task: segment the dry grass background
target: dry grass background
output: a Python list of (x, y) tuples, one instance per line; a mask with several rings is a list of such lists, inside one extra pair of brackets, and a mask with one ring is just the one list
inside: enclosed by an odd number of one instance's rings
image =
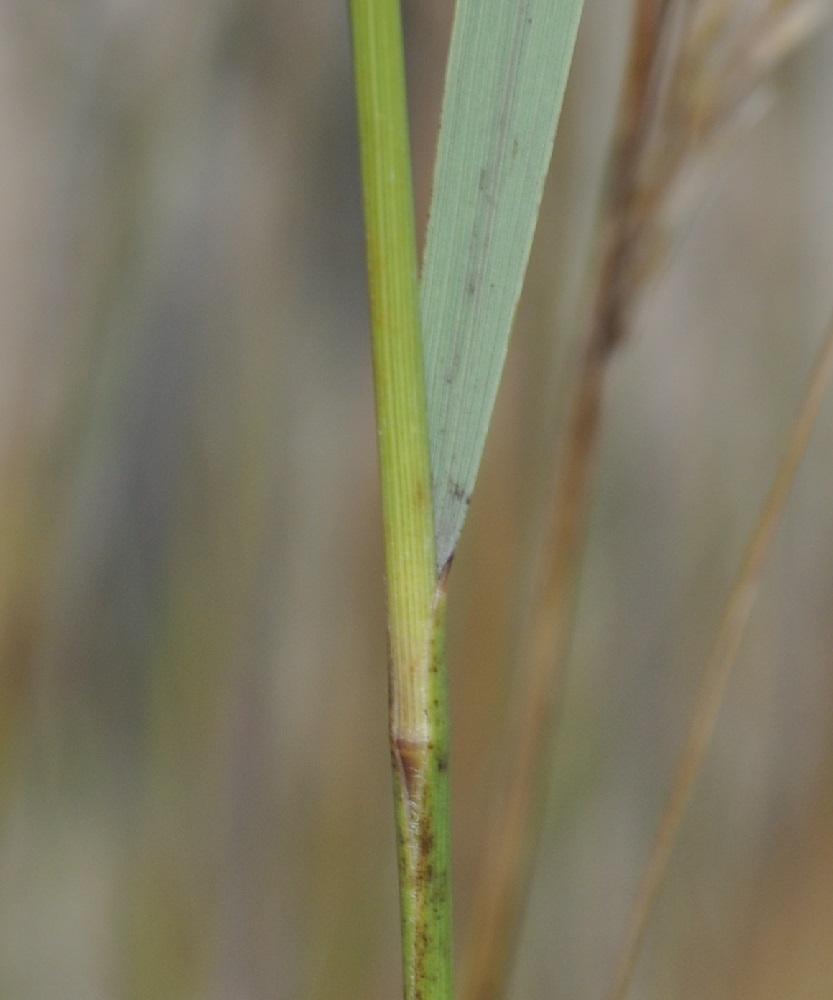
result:
[[(18, 1000), (389, 998), (398, 995), (397, 913), (386, 730), (382, 573), (358, 179), (345, 7), (256, 0), (1, 0), (0, 34), (0, 995)], [(775, 75), (775, 106), (729, 153), (670, 268), (642, 300), (633, 340), (614, 360), (552, 794), (512, 996), (601, 996), (727, 588), (775, 463), (833, 299), (833, 37), (825, 31)], [(833, 995), (833, 406), (828, 404), (772, 556), (754, 619), (639, 967), (633, 997), (821, 1000)], [(450, 660), (453, 680), (456, 916), (461, 943), (477, 928), (472, 886), (489, 872), (482, 848), (511, 677), (512, 628), (570, 366), (578, 294), (627, 39), (628, 6), (589, 0), (539, 236), (483, 473), (453, 575)], [(418, 197), (424, 218), (451, 3), (406, 4)]]

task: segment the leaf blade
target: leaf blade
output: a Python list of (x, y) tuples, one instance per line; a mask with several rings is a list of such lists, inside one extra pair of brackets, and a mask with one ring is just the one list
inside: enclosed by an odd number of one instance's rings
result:
[(421, 294), (438, 571), (450, 561), (462, 529), (481, 458), (531, 246), (582, 7), (582, 0), (458, 0), (450, 51), (421, 286)]

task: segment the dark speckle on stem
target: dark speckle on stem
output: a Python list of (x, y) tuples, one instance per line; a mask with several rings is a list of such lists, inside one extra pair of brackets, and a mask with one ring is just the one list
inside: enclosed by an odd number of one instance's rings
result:
[(465, 503), (467, 507), (471, 500), (471, 496), (464, 486), (457, 482), (451, 482), (451, 491), (453, 496), (457, 501)]

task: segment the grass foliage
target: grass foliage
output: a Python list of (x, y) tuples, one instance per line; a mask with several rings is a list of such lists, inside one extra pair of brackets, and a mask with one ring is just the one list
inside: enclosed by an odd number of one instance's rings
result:
[(582, 0), (528, 0), (513, 5), (500, 0), (462, 0), (456, 6), (446, 77), (421, 286), (421, 297), (438, 567), (442, 568), (453, 557), (474, 488), (531, 247), (579, 22)]

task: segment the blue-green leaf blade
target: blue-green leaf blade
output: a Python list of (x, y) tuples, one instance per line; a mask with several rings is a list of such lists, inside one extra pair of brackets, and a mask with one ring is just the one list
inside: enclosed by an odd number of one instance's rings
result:
[(527, 264), (578, 26), (582, 0), (458, 0), (450, 51), (422, 277), (421, 296), (438, 568), (442, 568), (454, 554), (476, 478)]

